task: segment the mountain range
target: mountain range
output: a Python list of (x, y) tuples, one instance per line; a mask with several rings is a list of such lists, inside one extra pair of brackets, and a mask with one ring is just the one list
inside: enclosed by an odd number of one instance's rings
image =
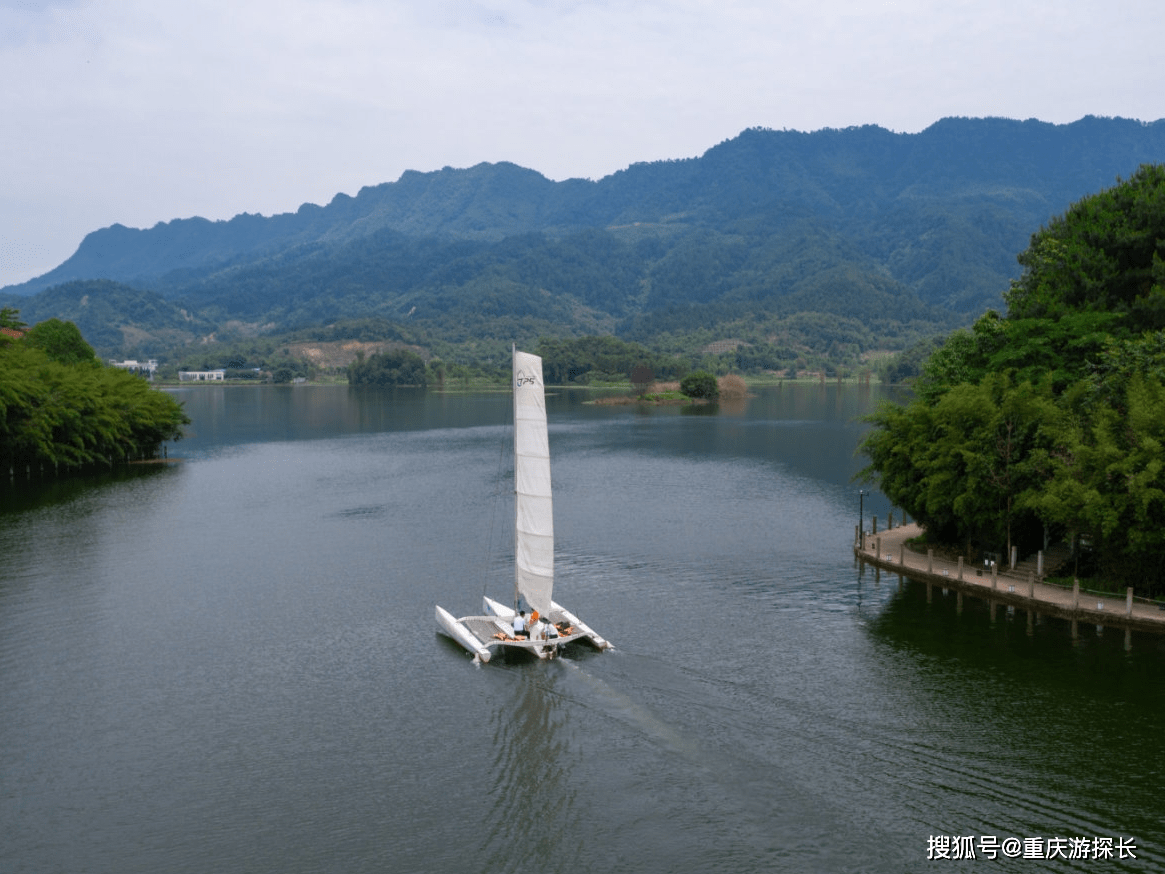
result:
[(140, 230), (115, 225), (88, 233), (74, 255), (44, 276), (0, 290), (0, 304), (18, 307), (29, 323), (52, 316), (74, 320), (100, 352), (164, 356), (199, 338), (281, 334), (361, 319), (391, 325), (403, 340), (458, 355), (476, 340), (610, 334), (673, 352), (731, 338), (799, 354), (848, 359), (877, 348), (898, 348), (1003, 306), (1002, 294), (1019, 274), (1016, 258), (1035, 231), (1078, 199), (1114, 184), (1144, 164), (1165, 161), (1165, 122), (1089, 117), (1063, 126), (1032, 120), (947, 118), (914, 135), (868, 126), (811, 132), (751, 128), (695, 158), (635, 164), (602, 179), (553, 181), (509, 162), (404, 174), (398, 179), (270, 218), (246, 213), (224, 222), (185, 217)]

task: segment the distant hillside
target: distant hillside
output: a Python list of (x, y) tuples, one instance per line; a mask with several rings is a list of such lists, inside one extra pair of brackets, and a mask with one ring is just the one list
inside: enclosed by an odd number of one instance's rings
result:
[(18, 308), (20, 320), (30, 325), (53, 318), (74, 322), (88, 343), (104, 357), (122, 349), (140, 357), (153, 357), (203, 338), (215, 329), (212, 323), (154, 292), (145, 291), (108, 280), (72, 281), (49, 289), (35, 296), (23, 298), (4, 298)]
[(72, 281), (106, 279), (182, 302), (186, 319), (219, 326), (232, 320), (255, 331), (283, 331), (350, 318), (380, 317), (451, 344), (479, 337), (613, 333), (644, 341), (705, 330), (722, 333), (752, 326), (752, 341), (774, 342), (821, 313), (846, 323), (846, 347), (903, 341), (1002, 306), (1002, 294), (1020, 271), (1015, 259), (1036, 230), (1079, 198), (1112, 185), (1142, 164), (1165, 161), (1165, 123), (1089, 117), (1068, 125), (998, 119), (944, 119), (919, 134), (898, 134), (873, 126), (811, 133), (751, 129), (693, 159), (637, 164), (598, 181), (553, 181), (511, 164), (481, 164), (470, 169), (404, 174), (400, 179), (271, 218), (245, 214), (224, 222), (183, 218), (140, 231), (117, 225), (88, 234), (73, 257), (40, 278), (2, 290), (4, 301)]

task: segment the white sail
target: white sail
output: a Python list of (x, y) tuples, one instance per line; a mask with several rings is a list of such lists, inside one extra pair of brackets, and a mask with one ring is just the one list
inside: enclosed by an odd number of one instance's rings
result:
[(513, 373), (515, 493), (515, 593), (542, 615), (550, 615), (553, 591), (554, 557), (552, 497), (545, 399), (541, 357), (513, 350)]

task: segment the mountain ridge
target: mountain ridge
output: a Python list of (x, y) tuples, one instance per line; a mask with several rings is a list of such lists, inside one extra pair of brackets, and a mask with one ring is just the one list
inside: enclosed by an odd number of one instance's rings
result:
[[(982, 178), (998, 177), (1000, 167), (1016, 167), (1029, 183), (1035, 174), (1052, 196), (1030, 192), (1033, 201), (1048, 203), (1048, 219), (1066, 200), (1115, 182), (1110, 166), (1097, 167), (1092, 174), (1073, 168), (1074, 184), (1064, 184), (1063, 159), (1038, 161), (1032, 143), (1051, 153), (1073, 133), (1153, 132), (1158, 160), (1165, 145), (1165, 121), (1147, 122), (1089, 116), (1065, 126), (1030, 120), (944, 118), (917, 134), (895, 133), (875, 125), (804, 132), (751, 128), (693, 158), (633, 164), (597, 181), (574, 179), (555, 182), (536, 172), (508, 162), (480, 163), (464, 170), (406, 171), (395, 181), (362, 187), (355, 196), (338, 193), (325, 207), (304, 202), (296, 212), (262, 216), (246, 212), (220, 222), (198, 217), (178, 218), (139, 230), (117, 224), (86, 234), (76, 253), (52, 271), (0, 292), (29, 294), (68, 280), (101, 278), (129, 282), (149, 282), (174, 269), (205, 268), (228, 264), (241, 255), (286, 249), (307, 242), (343, 242), (387, 227), (411, 235), (490, 239), (537, 230), (557, 232), (657, 220), (663, 215), (683, 212), (693, 192), (721, 218), (726, 210), (760, 212), (764, 206), (809, 204), (825, 214), (847, 208), (873, 208), (872, 193), (887, 199), (933, 196), (961, 188), (961, 196), (990, 196), (992, 189), (1014, 190), (1019, 179), (1005, 177), (985, 186)], [(946, 156), (960, 153), (974, 157), (975, 174), (965, 160), (950, 164)], [(854, 184), (862, 179), (880, 182), (875, 193)], [(941, 167), (949, 172), (940, 189), (932, 176)], [(744, 172), (759, 165), (769, 170), (763, 174)], [(1078, 149), (1091, 144), (1077, 136)]]
[(154, 292), (208, 323), (247, 322), (284, 330), (371, 316), (415, 325), (433, 337), (510, 330), (496, 320), (516, 319), (530, 329), (568, 334), (597, 329), (651, 336), (687, 319), (693, 327), (752, 319), (757, 324), (806, 312), (843, 313), (860, 322), (946, 325), (1002, 305), (1002, 294), (1019, 272), (1015, 258), (1040, 227), (1075, 201), (1165, 157), (1165, 122), (1089, 116), (1063, 126), (1035, 120), (945, 118), (918, 133), (898, 133), (873, 125), (805, 132), (750, 128), (692, 158), (636, 163), (598, 180), (550, 178), (508, 162), (402, 173), (399, 178), (270, 217), (244, 213), (223, 221), (184, 217), (139, 230), (116, 225), (88, 233), (72, 257), (39, 278), (0, 290), (5, 302), (67, 283), (102, 279)]

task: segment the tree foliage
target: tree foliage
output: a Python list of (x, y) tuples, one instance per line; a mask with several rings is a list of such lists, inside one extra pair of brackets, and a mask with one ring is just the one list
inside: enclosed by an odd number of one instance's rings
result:
[(1016, 318), (1058, 318), (1070, 312), (1096, 311), (1120, 315), (1129, 330), (1153, 330), (1165, 328), (1165, 165), (1144, 165), (1131, 177), (1117, 186), (1082, 200), (1037, 233), (1019, 260), (1026, 270), (1006, 295), (1010, 315)]
[(24, 338), (25, 343), (44, 352), (51, 360), (68, 365), (86, 365), (99, 366), (94, 350), (85, 340), (75, 324), (52, 318), (36, 325), (27, 331)]
[(1064, 432), (1044, 486), (1032, 496), (1032, 506), (1051, 522), (1086, 535), (1093, 546), (1100, 572), (1113, 579), (1144, 584), (1159, 592), (1165, 575), (1165, 390), (1160, 379), (1134, 374), (1123, 394), (1123, 407), (1104, 404), (1091, 408), (1087, 417), (1077, 415), (1075, 424)]
[(154, 390), (144, 380), (125, 371), (101, 366), (95, 359), (69, 361), (72, 342), (66, 342), (63, 356), (55, 341), (72, 336), (55, 325), (41, 336), (54, 353), (22, 341), (0, 345), (0, 468), (55, 467), (74, 469), (108, 465), (120, 460), (155, 457), (164, 441), (180, 439), (183, 425), (189, 422), (179, 403), (165, 393)]
[(419, 355), (406, 349), (371, 354), (366, 360), (361, 354), (348, 368), (348, 378), (350, 383), (354, 385), (402, 386), (417, 386), (424, 387), (427, 383), (427, 375), (425, 362)]
[(863, 474), (878, 481), (886, 495), (944, 541), (1001, 552), (1014, 543), (1025, 553), (1040, 547), (1052, 535), (1090, 544), (1097, 571), (1113, 583), (1132, 585), (1147, 593), (1165, 592), (1165, 329), (1156, 300), (1165, 301), (1165, 167), (1148, 165), (1114, 188), (1083, 200), (1032, 238), (1031, 246), (1018, 258), (1026, 270), (1008, 294), (1008, 316), (988, 312), (969, 329), (955, 332), (927, 359), (918, 382), (916, 399), (907, 405), (884, 405), (869, 419), (875, 426), (861, 446), (870, 463)]
[(680, 389), (683, 394), (691, 398), (713, 400), (719, 396), (719, 387), (715, 376), (705, 371), (696, 371), (684, 377), (680, 385)]

